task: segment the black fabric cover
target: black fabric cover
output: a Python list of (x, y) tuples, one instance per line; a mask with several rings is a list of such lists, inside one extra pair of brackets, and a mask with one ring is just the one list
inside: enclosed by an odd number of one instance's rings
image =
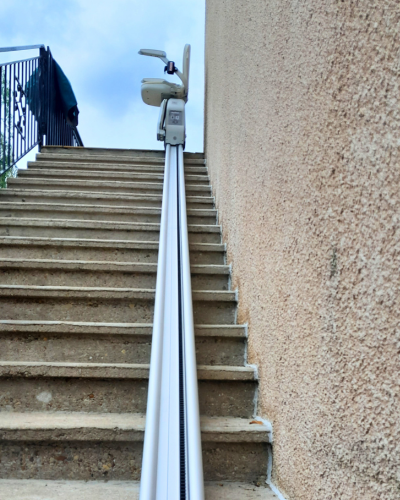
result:
[[(65, 74), (57, 62), (53, 59), (55, 71), (54, 71), (55, 99), (55, 109), (60, 108), (69, 124), (75, 128), (78, 124), (78, 117), (79, 111), (77, 105), (77, 101), (71, 85)], [(39, 105), (40, 101), (39, 96), (39, 76), (38, 69), (36, 69), (31, 76), (26, 85), (25, 93), (26, 92), (27, 103), (32, 113), (37, 117), (39, 113)]]
[(57, 62), (54, 59), (55, 67), (55, 82), (58, 89), (58, 94), (57, 96), (65, 117), (70, 124), (71, 125), (76, 127), (78, 124), (78, 117), (79, 111), (77, 105), (77, 101), (71, 85), (68, 79)]

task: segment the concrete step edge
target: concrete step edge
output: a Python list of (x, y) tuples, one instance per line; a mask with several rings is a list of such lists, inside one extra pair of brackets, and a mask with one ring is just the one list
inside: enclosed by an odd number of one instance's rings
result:
[[(159, 223), (144, 222), (104, 221), (91, 220), (69, 219), (24, 218), (8, 217), (0, 217), (0, 226), (11, 226), (48, 227), (71, 228), (96, 229), (117, 230), (159, 231)], [(210, 225), (188, 224), (189, 233), (221, 233), (221, 225)]]
[[(104, 261), (61, 260), (45, 259), (27, 259), (5, 258), (0, 258), (0, 269), (27, 269), (60, 270), (118, 272), (122, 272), (155, 274), (157, 271), (157, 263), (120, 262)], [(230, 266), (224, 265), (203, 265), (195, 264), (191, 266), (192, 274), (207, 275), (230, 275)]]
[[(0, 361), (0, 377), (47, 378), (79, 378), (102, 379), (148, 379), (150, 364), (99, 363), (77, 363), (55, 362), (42, 362)], [(253, 367), (245, 366), (215, 366), (197, 365), (197, 375), (199, 380), (238, 381), (256, 381), (256, 372)]]
[[(39, 177), (37, 178), (43, 178), (61, 175), (66, 176), (66, 178), (73, 177), (93, 177), (96, 179), (106, 178), (108, 180), (118, 177), (131, 179), (140, 178), (159, 180), (163, 183), (164, 174), (145, 172), (119, 172), (111, 170), (104, 172), (91, 171), (89, 172), (84, 172), (77, 170), (59, 170), (55, 168), (51, 168), (47, 169), (20, 169), (18, 172), (18, 177), (22, 178), (26, 177), (31, 178)], [(185, 177), (186, 182), (191, 181), (199, 181), (203, 183), (211, 181), (207, 175), (202, 175), (186, 174)]]
[[(53, 441), (84, 440), (94, 440), (143, 441), (146, 418), (144, 414), (126, 413), (98, 413), (72, 412), (32, 412), (28, 413), (6, 412), (0, 412), (0, 436), (2, 440), (27, 440), (32, 437), (36, 442), (48, 439)], [(200, 416), (200, 422), (202, 442), (269, 442), (271, 430), (263, 424), (252, 424), (253, 420), (231, 417), (214, 417)]]
[[(73, 498), (77, 500), (108, 500), (112, 499), (125, 500), (139, 500), (140, 481), (110, 480), (106, 482), (101, 480), (89, 481), (70, 480), (10, 479), (0, 479), (0, 489), (4, 494), (4, 498), (16, 500), (32, 500), (34, 494), (36, 500), (69, 500)], [(221, 480), (217, 481), (204, 481), (206, 500), (277, 500), (277, 496), (264, 484), (257, 483), (257, 488), (253, 482), (239, 482)]]
[[(153, 327), (152, 323), (106, 323), (84, 322), (17, 320), (0, 320), (0, 334), (10, 333), (17, 334), (43, 333), (50, 334), (71, 334), (118, 335), (151, 336)], [(213, 337), (235, 339), (242, 340), (247, 338), (245, 325), (194, 325), (196, 337)]]
[[(63, 204), (41, 203), (12, 202), (4, 201), (3, 202), (0, 197), (0, 211), (5, 209), (14, 210), (44, 210), (72, 212), (80, 212), (97, 213), (102, 212), (120, 214), (161, 215), (161, 208), (151, 207), (138, 207), (107, 205), (79, 205)], [(213, 217), (217, 215), (217, 209), (198, 209), (188, 208), (187, 211), (188, 216), (196, 216)]]
[[(165, 150), (158, 150), (125, 149), (115, 148), (93, 148), (85, 147), (79, 148), (75, 147), (71, 148), (62, 146), (43, 146), (40, 152), (35, 157), (40, 157), (44, 156), (49, 157), (53, 157), (57, 156), (75, 158), (83, 157), (88, 158), (116, 158), (132, 160), (139, 159), (164, 161), (165, 155)], [(196, 153), (184, 152), (184, 157), (185, 161), (200, 161), (204, 162), (204, 153)]]
[[(90, 239), (72, 238), (54, 238), (36, 237), (14, 236), (0, 236), (0, 245), (7, 245), (56, 246), (80, 247), (101, 248), (116, 248), (138, 250), (158, 250), (158, 241), (137, 241), (115, 240)], [(190, 251), (205, 252), (226, 252), (226, 244), (206, 243), (190, 243)]]
[[(97, 181), (61, 179), (54, 179), (32, 178), (23, 177), (11, 178), (11, 177), (7, 179), (7, 185), (12, 185), (25, 184), (29, 181), (29, 186), (33, 186), (37, 185), (44, 186), (71, 186), (116, 188), (127, 189), (127, 188), (144, 190), (149, 189), (162, 191), (163, 187), (163, 182), (140, 182), (118, 181)], [(211, 192), (211, 186), (206, 185), (186, 184), (186, 192)]]
[[(125, 164), (153, 164), (157, 165), (159, 164), (164, 165), (165, 161), (164, 156), (160, 157), (142, 156), (132, 157), (121, 155), (114, 156), (108, 155), (80, 154), (78, 155), (50, 153), (44, 152), (36, 155), (37, 161), (52, 161), (56, 159), (60, 161), (72, 162), (76, 161), (90, 163), (94, 163), (96, 162), (114, 164), (114, 163)], [(205, 165), (206, 163), (204, 159), (194, 159), (184, 158), (185, 165)]]
[[(0, 285), (0, 298), (16, 298), (20, 297), (37, 299), (42, 298), (49, 298), (60, 300), (72, 299), (81, 300), (133, 300), (154, 301), (155, 295), (155, 290), (149, 289), (89, 287), (51, 286), (36, 286), (14, 285)], [(237, 300), (237, 293), (234, 291), (214, 291), (192, 290), (192, 297), (194, 301), (205, 302), (211, 302), (232, 303), (236, 304)]]
[[(155, 165), (143, 164), (142, 165), (138, 164), (130, 165), (122, 163), (122, 164), (115, 163), (111, 164), (103, 163), (105, 162), (99, 163), (81, 162), (77, 161), (73, 162), (63, 161), (51, 161), (51, 164), (48, 160), (44, 161), (37, 160), (35, 161), (29, 161), (27, 164), (28, 169), (35, 169), (37, 170), (53, 168), (58, 168), (67, 170), (75, 168), (75, 169), (92, 171), (96, 170), (113, 172), (117, 171), (134, 172), (139, 172), (144, 170), (158, 172), (163, 172), (165, 167), (164, 163)], [(206, 165), (194, 165), (190, 166), (190, 163), (185, 165), (185, 172), (189, 173), (194, 172), (206, 175), (208, 171)]]
[[(138, 193), (132, 194), (120, 194), (101, 192), (93, 192), (85, 191), (81, 192), (77, 191), (74, 192), (62, 190), (48, 190), (20, 189), (8, 188), (5, 190), (0, 191), (0, 196), (16, 196), (57, 198), (82, 199), (106, 199), (118, 201), (119, 200), (123, 200), (140, 201), (144, 199), (147, 201), (160, 201), (161, 203), (162, 195), (160, 194), (142, 194)], [(190, 195), (186, 197), (187, 204), (196, 203), (213, 204), (215, 200), (213, 196), (192, 196)]]

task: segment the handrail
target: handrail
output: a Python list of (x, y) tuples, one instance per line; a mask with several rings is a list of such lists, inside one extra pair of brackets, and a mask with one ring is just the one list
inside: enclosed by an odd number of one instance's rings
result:
[(20, 46), (10, 47), (6, 47), (0, 48), (0, 52), (3, 52), (20, 51), (26, 50), (41, 49), (46, 47), (42, 44), (36, 44), (38, 45)]
[(167, 144), (166, 149), (158, 263), (149, 384), (140, 491), (140, 500), (204, 500), (203, 473), (200, 428), (191, 283), (185, 189), (183, 149), (182, 145), (174, 146)]
[(84, 146), (76, 128), (77, 122), (77, 109), (72, 118), (68, 116), (60, 103), (60, 93), (56, 79), (56, 65), (49, 48), (45, 49), (43, 45), (33, 45), (29, 46), (0, 48), (0, 52), (40, 48), (40, 53), (38, 57), (0, 64), (0, 177), (7, 173), (20, 159), (36, 146), (40, 148), (45, 145), (76, 146)]

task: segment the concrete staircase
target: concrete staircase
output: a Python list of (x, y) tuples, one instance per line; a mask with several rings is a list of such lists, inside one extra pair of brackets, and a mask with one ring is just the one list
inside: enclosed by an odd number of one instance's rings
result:
[[(8, 188), (0, 192), (0, 459), (0, 498), (27, 499), (69, 499), (73, 490), (74, 499), (137, 498), (145, 420), (164, 159), (164, 152), (154, 151), (46, 147), (15, 179), (9, 179)], [(245, 365), (246, 327), (236, 324), (237, 296), (230, 288), (230, 269), (227, 265), (203, 154), (185, 154), (185, 166), (195, 322), (204, 465), (207, 498), (274, 498), (273, 494), (264, 487), (270, 445), (268, 428), (260, 423), (251, 423), (255, 412), (257, 384), (255, 370)], [(107, 480), (107, 488), (98, 484)]]

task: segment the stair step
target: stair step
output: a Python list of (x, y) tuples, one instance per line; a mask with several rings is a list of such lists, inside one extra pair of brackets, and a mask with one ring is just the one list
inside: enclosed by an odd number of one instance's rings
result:
[[(48, 412), (32, 412), (28, 413), (6, 412), (0, 412), (0, 440), (5, 441), (49, 441), (69, 441), (73, 440), (82, 441), (90, 441), (94, 439), (104, 441), (143, 441), (146, 418), (145, 414), (125, 413)], [(264, 425), (250, 424), (251, 420), (231, 417), (211, 417), (201, 416), (201, 433), (203, 442), (225, 442), (262, 443), (270, 441), (270, 429)]]
[[(5, 217), (0, 219), (0, 236), (17, 236), (34, 237), (38, 236), (47, 237), (97, 239), (105, 239), (138, 241), (159, 241), (159, 224), (153, 223), (141, 223), (102, 221), (80, 220), (43, 219), (27, 218), (22, 219), (18, 218)], [(214, 225), (189, 225), (189, 243), (221, 243), (221, 230), (220, 226)]]
[[(0, 413), (0, 434), (2, 442), (1, 457), (3, 466), (0, 475), (8, 472), (7, 476), (48, 478), (53, 479), (66, 479), (73, 473), (75, 478), (86, 479), (113, 479), (138, 480), (140, 475), (145, 419), (143, 414), (95, 414), (67, 412), (4, 413)], [(269, 429), (263, 425), (252, 425), (248, 419), (202, 417), (201, 424), (205, 480), (221, 479), (259, 480), (264, 478), (267, 464), (267, 448), (269, 441)], [(15, 457), (17, 451), (20, 446), (26, 447), (21, 461)], [(9, 457), (11, 448), (15, 453)], [(6, 470), (14, 468), (13, 474)], [(234, 459), (235, 468), (231, 467)], [(99, 450), (98, 442), (102, 444)]]
[[(154, 182), (162, 183), (164, 178), (163, 173), (137, 172), (120, 172), (110, 169), (110, 171), (83, 171), (68, 169), (57, 169), (52, 166), (52, 168), (42, 169), (20, 169), (18, 172), (18, 178), (52, 180), (58, 179), (67, 180), (102, 180), (108, 182), (114, 182), (118, 181), (123, 182), (143, 182), (147, 183)], [(209, 185), (209, 177), (205, 175), (186, 174), (185, 179), (186, 185), (190, 184), (201, 185)]]
[[(0, 489), (4, 494), (4, 498), (11, 498), (15, 500), (71, 500), (108, 500), (112, 499), (125, 500), (139, 500), (140, 481), (107, 481), (103, 480), (91, 481), (51, 480), (38, 480), (32, 479), (28, 480), (8, 479), (0, 480)], [(205, 481), (205, 500), (277, 500), (277, 496), (261, 481), (251, 483), (232, 481), (220, 481)]]
[[(66, 238), (20, 237), (0, 236), (0, 255), (4, 258), (12, 258), (17, 255), (21, 258), (28, 259), (35, 259), (96, 260), (103, 260), (118, 262), (147, 262), (156, 263), (158, 254), (158, 241), (132, 241), (98, 240)], [(190, 259), (192, 264), (208, 264), (221, 265), (225, 263), (225, 244), (214, 244), (192, 243), (190, 247)]]
[[(163, 182), (142, 182), (114, 181), (110, 180), (102, 181), (89, 180), (49, 179), (20, 177), (14, 178), (7, 178), (7, 185), (12, 188), (25, 189), (38, 189), (50, 191), (53, 190), (62, 190), (99, 193), (119, 193), (117, 194), (132, 193), (158, 194), (162, 193), (163, 186)], [(186, 187), (186, 193), (198, 196), (209, 196), (211, 192), (211, 187), (207, 185), (188, 184)]]
[[(133, 165), (113, 163), (111, 164), (103, 163), (83, 162), (78, 159), (72, 162), (64, 161), (42, 161), (28, 162), (27, 166), (29, 170), (38, 170), (51, 168), (69, 170), (69, 169), (76, 170), (102, 172), (106, 171), (119, 172), (139, 172), (160, 173), (164, 173), (164, 163), (155, 165), (146, 164), (138, 165), (133, 164)], [(202, 175), (208, 176), (208, 172), (205, 166), (200, 165), (198, 166), (185, 166), (185, 174)], [(22, 168), (18, 171), (21, 172)]]
[[(161, 208), (162, 193), (153, 195), (136, 193), (137, 194), (119, 194), (97, 193), (62, 190), (24, 189), (18, 189), (8, 188), (0, 190), (0, 199), (3, 201), (26, 203), (24, 202), (36, 203), (86, 205), (96, 206), (103, 205), (108, 205), (118, 207), (154, 207)], [(187, 207), (190, 208), (206, 209), (214, 207), (214, 198), (210, 196), (187, 196)]]
[[(101, 362), (115, 363), (119, 362), (130, 363), (150, 363), (152, 324), (127, 324), (67, 322), (50, 321), (46, 322), (22, 321), (0, 321), (0, 359), (4, 361), (63, 362)], [(243, 366), (245, 355), (245, 327), (236, 325), (196, 325), (195, 329), (196, 343), (196, 356), (198, 364)]]
[[(121, 379), (147, 379), (149, 372), (149, 364), (141, 364), (107, 363), (80, 363), (42, 362), (0, 361), (0, 377), (12, 377), (35, 378), (39, 377), (66, 378), (80, 378)], [(212, 366), (198, 365), (197, 370), (199, 380), (238, 381), (252, 381), (256, 380), (256, 375), (253, 367), (249, 366)]]
[[(137, 163), (142, 164), (148, 163), (157, 164), (165, 164), (165, 155), (164, 151), (156, 151), (158, 152), (136, 150), (135, 152), (126, 150), (112, 150), (112, 154), (105, 150), (102, 152), (98, 150), (89, 152), (90, 148), (85, 148), (84, 153), (78, 150), (74, 151), (56, 150), (45, 147), (41, 151), (35, 158), (39, 161), (45, 161), (49, 160), (62, 161), (84, 161), (104, 163), (124, 163), (133, 164)], [(205, 165), (204, 155), (202, 156), (184, 153), (184, 161), (185, 165)]]
[[(66, 158), (76, 159), (77, 158), (87, 157), (91, 158), (96, 156), (100, 158), (109, 157), (114, 161), (120, 157), (133, 160), (136, 158), (143, 158), (149, 160), (164, 161), (165, 155), (165, 151), (160, 149), (158, 150), (134, 149), (95, 148), (86, 147), (84, 148), (57, 146), (43, 146), (40, 152), (36, 156), (37, 159), (44, 156), (48, 158), (56, 157), (57, 155)], [(185, 157), (198, 158), (204, 158), (204, 156), (198, 156), (191, 153), (184, 153)]]
[[(153, 318), (155, 291), (150, 289), (73, 287), (51, 286), (0, 285), (0, 315), (1, 319), (20, 320), (37, 320), (129, 322), (151, 323)], [(194, 303), (194, 322), (200, 324), (234, 324), (236, 311), (236, 292), (224, 291), (193, 291), (192, 295)]]
[[(0, 416), (2, 411), (21, 412), (44, 411), (81, 411), (107, 413), (145, 413), (146, 409), (149, 364), (100, 363), (23, 362), (1, 361), (0, 366)], [(254, 399), (256, 387), (256, 375), (253, 368), (234, 366), (212, 366), (198, 365), (198, 374), (200, 414), (210, 416), (250, 418), (254, 415)]]
[[(6, 259), (0, 258), (0, 268), (1, 284), (37, 286), (70, 286), (101, 287), (101, 286), (131, 288), (155, 288), (156, 282), (157, 264), (121, 262), (93, 261), (83, 261), (24, 259)], [(230, 266), (192, 265), (192, 287), (197, 290), (229, 290)]]
[[(161, 208), (153, 207), (118, 207), (106, 205), (80, 205), (76, 206), (68, 204), (12, 202), (2, 201), (0, 197), (0, 217), (23, 218), (35, 218), (81, 220), (94, 220), (124, 222), (142, 222), (159, 223), (161, 215)], [(188, 224), (215, 225), (217, 221), (217, 211), (213, 209), (194, 209), (188, 208), (187, 212)]]

